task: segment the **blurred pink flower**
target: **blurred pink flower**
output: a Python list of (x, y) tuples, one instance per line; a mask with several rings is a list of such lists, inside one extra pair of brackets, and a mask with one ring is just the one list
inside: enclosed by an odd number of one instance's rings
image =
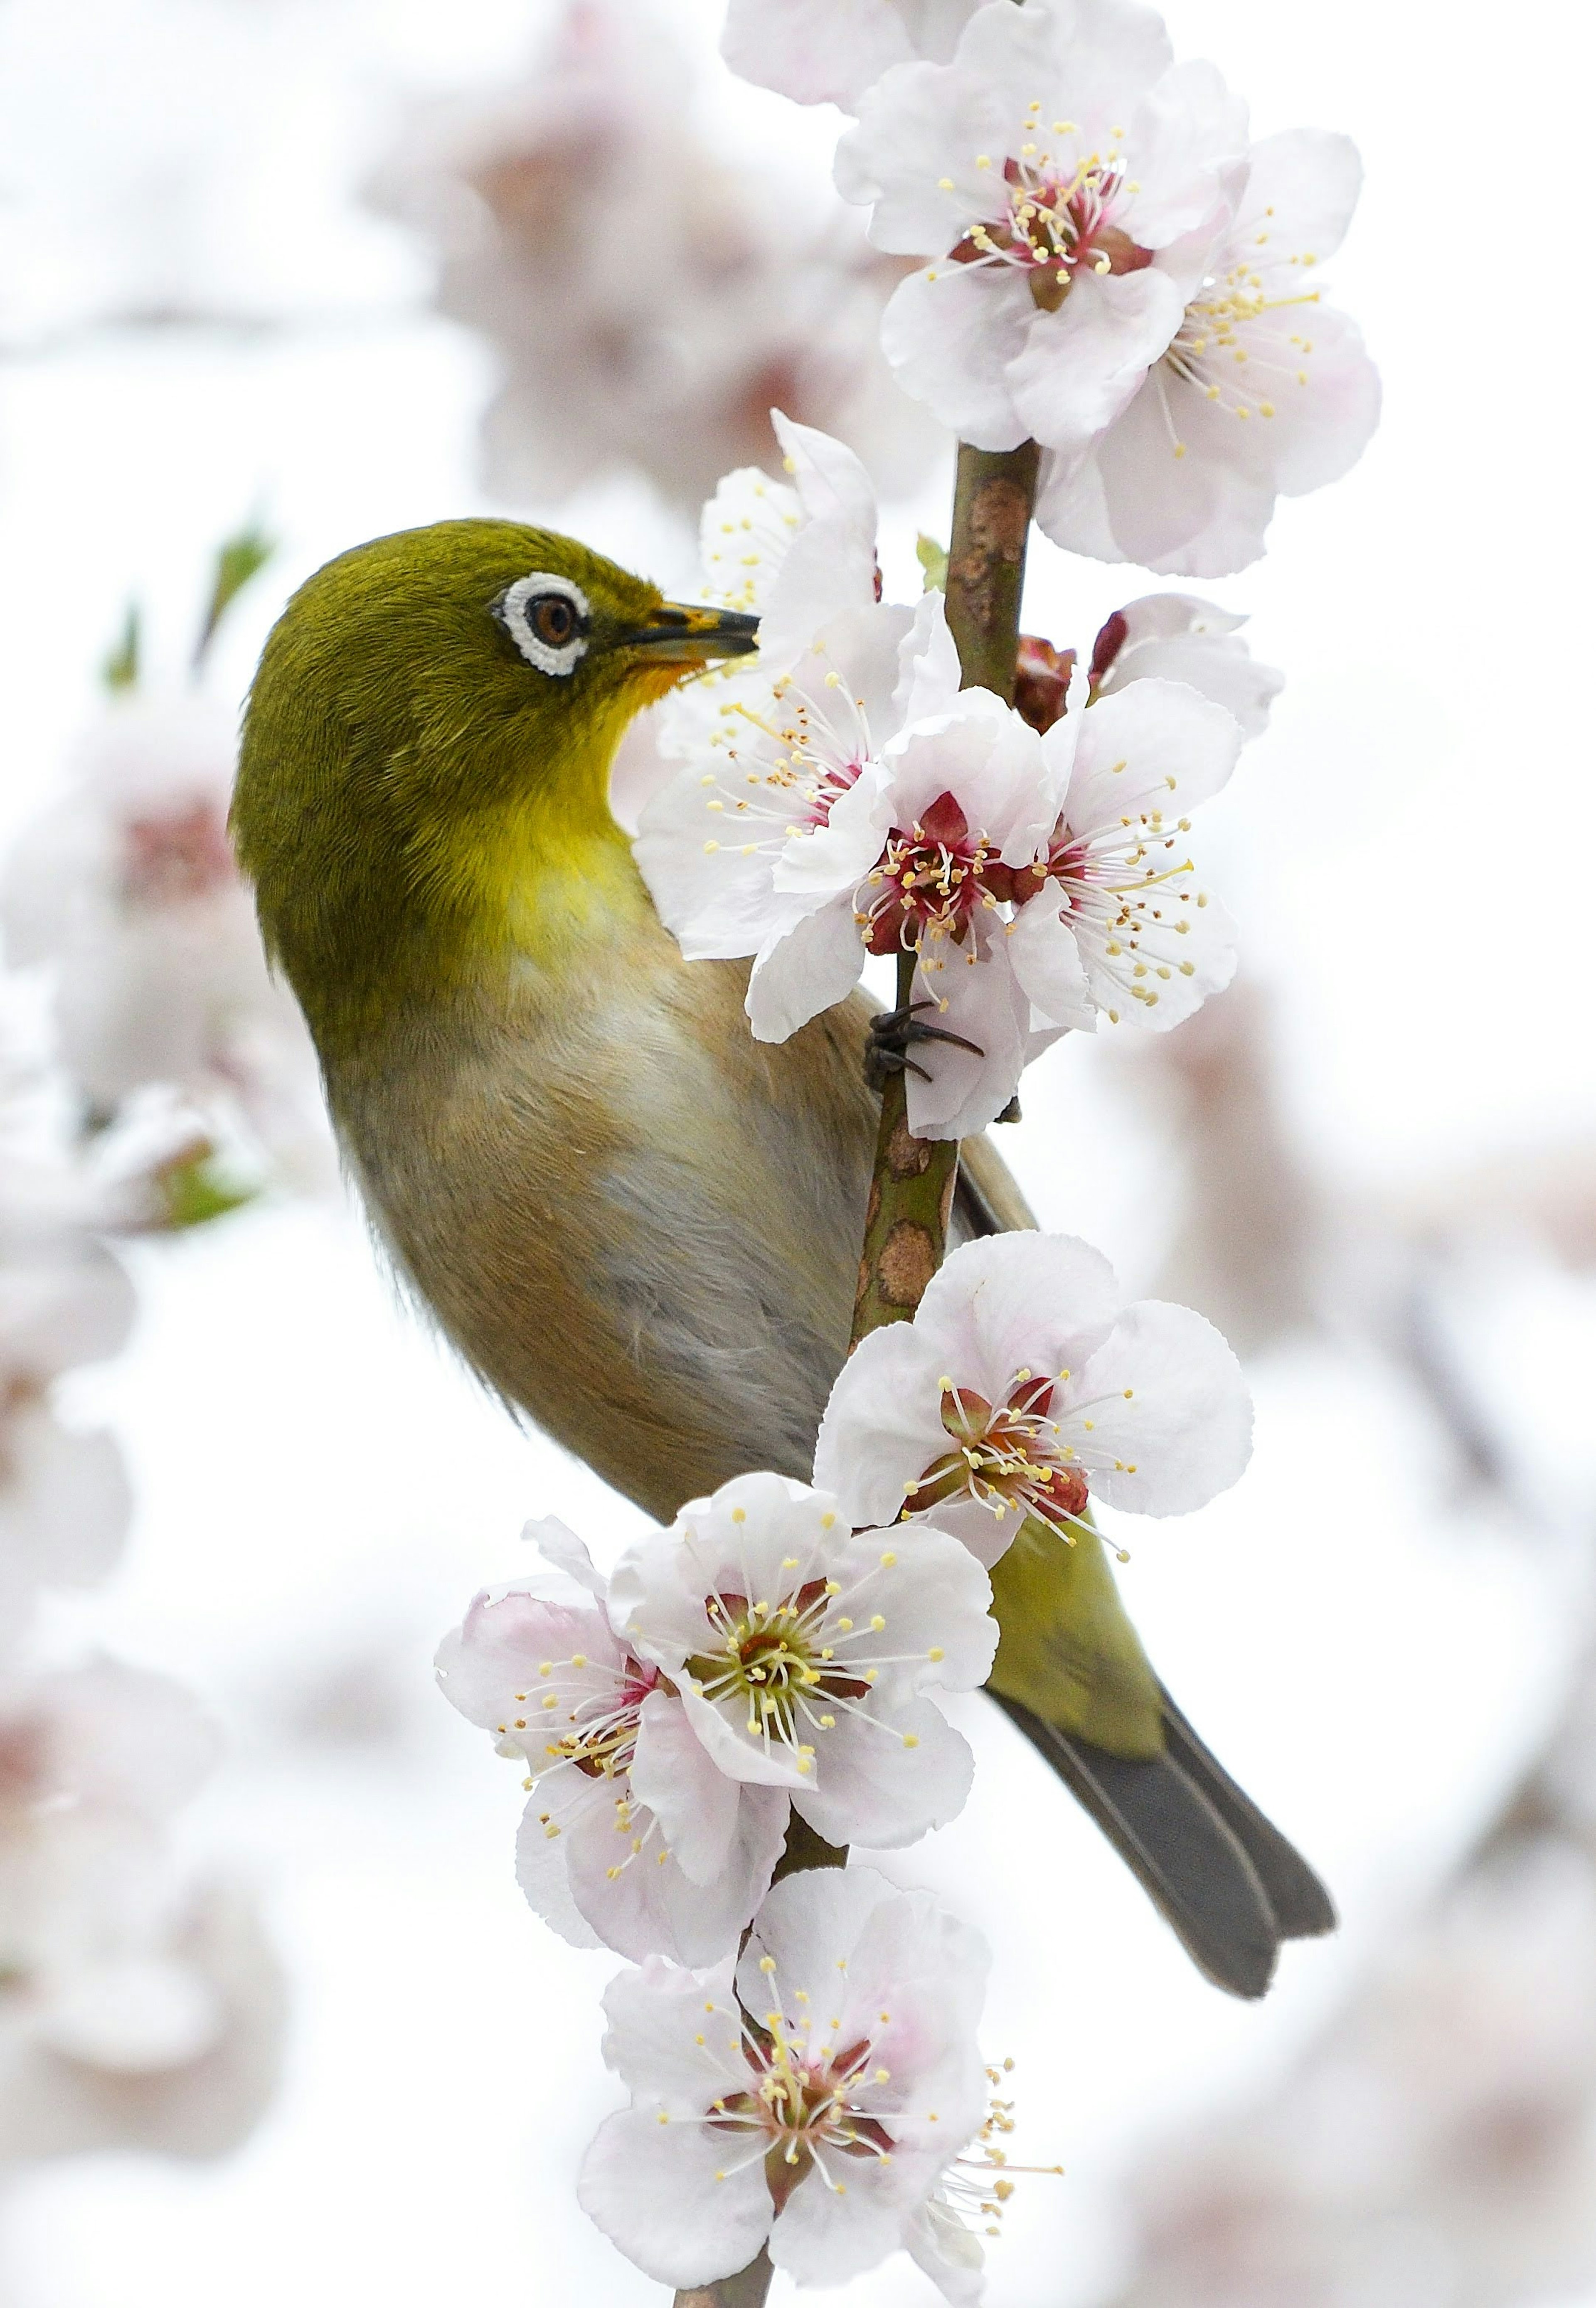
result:
[(611, 0), (572, 0), (548, 55), (520, 87), (447, 108), (419, 122), (372, 188), (377, 203), (418, 229), (439, 250), (439, 308), (487, 337), (501, 359), (502, 381), (485, 420), (484, 457), (488, 486), (512, 501), (559, 503), (579, 486), (628, 465), (641, 469), (669, 500), (694, 509), (725, 471), (768, 454), (771, 407), (840, 435), (867, 456), (889, 487), (912, 486), (936, 448), (936, 431), (902, 405), (877, 347), (881, 311), (905, 268), (870, 248), (854, 220), (835, 205), (803, 214), (789, 185), (718, 160), (693, 130), (687, 67), (678, 48)]

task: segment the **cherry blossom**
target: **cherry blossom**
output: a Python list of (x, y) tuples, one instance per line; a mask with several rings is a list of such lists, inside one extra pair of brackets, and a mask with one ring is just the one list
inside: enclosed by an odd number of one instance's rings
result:
[(214, 1764), (217, 1735), (191, 1697), (167, 1679), (102, 1658), (77, 1667), (15, 1675), (0, 1690), (0, 1967), (8, 1992), (0, 2002), (0, 2159), (133, 2142), (214, 2154), (252, 2123), (274, 2075), (281, 2028), (276, 1968), (252, 1916), (230, 1894), (190, 1884), (170, 1846), (169, 1823)]
[(1160, 1031), (1178, 1024), (1229, 981), (1236, 963), (1235, 925), (1198, 877), (1186, 812), (1221, 788), (1233, 769), (1243, 739), (1235, 717), (1180, 683), (1145, 678), (1060, 719), (1041, 740), (1058, 797), (1058, 815), (1035, 866), (1014, 877), (1014, 917), (1005, 934), (1008, 964), (1038, 1019), (1085, 1029), (1134, 1022)]
[(518, 1876), (530, 1905), (574, 1945), (608, 1945), (633, 1958), (667, 1952), (690, 1963), (710, 1961), (733, 1946), (769, 1885), (788, 1825), (789, 1801), (781, 1789), (729, 1778), (695, 1736), (683, 1700), (659, 1670), (611, 1629), (604, 1583), (575, 1536), (553, 1520), (528, 1527), (556, 1576), (481, 1594), (437, 1655), (441, 1688), (462, 1714), (494, 1734), (498, 1752), (527, 1764), (530, 1796), (518, 1842)]
[(971, 17), (950, 64), (900, 64), (873, 87), (837, 151), (837, 184), (847, 198), (873, 204), (870, 236), (881, 248), (934, 260), (901, 284), (884, 314), (883, 344), (900, 383), (967, 441), (989, 450), (1011, 449), (1031, 436), (1060, 452), (1079, 452), (1118, 416), (1171, 340), (1200, 286), (1243, 172), (1246, 113), (1210, 65), (1176, 65), (1160, 18), (1130, 0), (993, 0)]
[(1362, 174), (1355, 146), (1342, 135), (1295, 130), (1252, 146), (1245, 189), (1160, 358), (1096, 439), (1045, 458), (1036, 519), (1059, 545), (1109, 561), (1134, 561), (1161, 573), (1215, 577), (1240, 570), (1261, 556), (1277, 495), (1301, 495), (1342, 477), (1359, 457), (1378, 419), (1379, 379), (1352, 322), (1323, 301), (1316, 267), (1341, 245), (1356, 204)]
[(895, 1511), (955, 1532), (988, 1565), (1001, 1555), (1031, 1515), (1071, 1542), (1091, 1498), (1129, 1511), (1159, 1516), (1192, 1511), (1238, 1480), (1250, 1455), (1251, 1404), (1234, 1355), (1212, 1326), (1189, 1309), (1150, 1300), (1126, 1305), (1109, 1262), (1082, 1241), (1065, 1236), (1014, 1234), (976, 1242), (955, 1251), (929, 1286), (912, 1321), (880, 1329), (858, 1346), (834, 1386), (816, 1444), (816, 1473), (856, 1519), (884, 1524)]
[(889, 1531), (850, 1529), (831, 1496), (772, 1473), (741, 1476), (685, 1508), (672, 1529), (641, 1539), (620, 1560), (610, 1583), (610, 1613), (618, 1635), (677, 1688), (690, 1727), (717, 1770), (741, 1785), (780, 1791), (814, 1830), (834, 1845), (903, 1846), (958, 1813), (971, 1783), (971, 1752), (926, 1692), (975, 1689), (988, 1673), (996, 1641), (987, 1580), (955, 1545), (900, 1550)]
[[(501, 380), (483, 421), (484, 473), (496, 497), (546, 506), (618, 471), (641, 470), (670, 504), (696, 507), (721, 473), (764, 454), (772, 401), (854, 442), (895, 488), (915, 486), (938, 445), (935, 426), (902, 405), (879, 348), (880, 314), (905, 267), (868, 245), (860, 221), (832, 202), (804, 209), (780, 175), (715, 151), (695, 125), (689, 62), (680, 42), (642, 20), (632, 0), (566, 0), (533, 67), (521, 79), (419, 109), (374, 185), (374, 198), (436, 250), (439, 308), (483, 335), (496, 356)], [(600, 220), (612, 192), (647, 226), (646, 247)]]
[(876, 495), (864, 465), (846, 445), (773, 409), (769, 414), (789, 479), (778, 481), (758, 468), (742, 468), (723, 478), (700, 515), (701, 596), (707, 602), (761, 616), (760, 648), (755, 656), (717, 663), (633, 721), (619, 750), (611, 777), (610, 804), (618, 822), (635, 833), (647, 805), (686, 764), (703, 767), (777, 718), (780, 688), (818, 633), (843, 613), (876, 612), (850, 618), (850, 630), (873, 633), (890, 653), (910, 631), (912, 612), (877, 604)]
[[(678, 2287), (710, 2283), (746, 2265), (766, 2243), (774, 2265), (802, 2285), (843, 2283), (907, 2243), (953, 2299), (969, 2299), (970, 2252), (953, 2244), (960, 2156), (980, 2137), (988, 2078), (974, 2039), (988, 1959), (981, 1942), (922, 1892), (895, 1891), (873, 1872), (854, 1867), (800, 1873), (774, 1887), (738, 1960), (694, 1973), (656, 1959), (615, 1981), (606, 1997), (605, 2056), (631, 2093), (631, 2106), (606, 2119), (585, 2158), (577, 2192), (590, 2217), (647, 2274)], [(1003, 2158), (975, 2157), (988, 2185)]]
[[(1162, 592), (1140, 598), (1110, 615), (1097, 634), (1087, 665), (1090, 699), (1113, 693), (1143, 678), (1178, 680), (1232, 713), (1247, 740), (1263, 734), (1272, 702), (1284, 685), (1281, 672), (1253, 659), (1239, 630), (1248, 620), (1195, 596)], [(1077, 654), (1072, 650), (1058, 650), (1037, 636), (1020, 637), (1015, 706), (1032, 727), (1045, 733), (1064, 712)]]
[(48, 970), (58, 1053), (96, 1124), (104, 1124), (149, 1085), (170, 1085), (229, 1137), (303, 1185), (330, 1184), (333, 1164), (311, 1045), (291, 996), (267, 969), (249, 893), (236, 868), (226, 827), (236, 756), (235, 716), (199, 696), (134, 694), (116, 697), (74, 748), (62, 797), (26, 827), (9, 856), (0, 890), (0, 921), (11, 962)]
[(853, 110), (867, 90), (892, 66), (919, 57), (946, 63), (979, 0), (730, 0), (720, 48), (727, 63), (739, 76), (806, 103), (832, 102)]

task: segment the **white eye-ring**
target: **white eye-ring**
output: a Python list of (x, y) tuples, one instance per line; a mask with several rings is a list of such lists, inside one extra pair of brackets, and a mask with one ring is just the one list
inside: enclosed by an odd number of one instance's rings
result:
[(527, 660), (548, 676), (569, 676), (588, 649), (591, 618), (590, 601), (580, 587), (567, 578), (550, 573), (535, 573), (512, 582), (492, 605), (492, 613)]

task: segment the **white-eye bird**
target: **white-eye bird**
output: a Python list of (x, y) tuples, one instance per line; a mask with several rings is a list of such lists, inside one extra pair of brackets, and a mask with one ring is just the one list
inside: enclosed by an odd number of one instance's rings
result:
[[(684, 961), (660, 924), (607, 799), (612, 757), (629, 719), (708, 661), (755, 648), (751, 616), (670, 605), (654, 588), (562, 536), (505, 521), (460, 520), (378, 539), (339, 556), (300, 587), (270, 635), (248, 702), (232, 823), (270, 953), (296, 989), (319, 1051), (335, 1131), (389, 1256), (469, 1364), (501, 1396), (660, 1520), (739, 1472), (763, 1467), (808, 1478), (818, 1420), (847, 1348), (878, 1113), (864, 1075), (868, 1008), (855, 998), (777, 1046), (754, 1040), (744, 1016), (745, 964)], [(1162, 1691), (1124, 1613), (1100, 1544), (1067, 1547), (1031, 1522), (993, 1574), (1003, 1639), (989, 1688), (1106, 1830), (1209, 1976), (1238, 1994), (1263, 1994), (1281, 1939), (1330, 1929), (1333, 1912), (1317, 1879), (1203, 1747)], [(989, 1144), (965, 1141), (953, 1237), (1035, 1223)]]

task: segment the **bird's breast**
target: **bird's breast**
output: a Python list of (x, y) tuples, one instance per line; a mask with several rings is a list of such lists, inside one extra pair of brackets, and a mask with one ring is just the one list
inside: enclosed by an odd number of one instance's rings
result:
[(876, 1120), (862, 1076), (863, 1008), (844, 1004), (779, 1046), (754, 1042), (742, 1010), (745, 965), (684, 962), (651, 917), (565, 951), (557, 972), (515, 950), (469, 989), (407, 1008), (358, 1055), (328, 1072), (336, 1124), (393, 1257), (463, 1355), (491, 1385), (650, 1511), (660, 1517), (750, 1466), (807, 1474), (816, 1420), (846, 1349)]

